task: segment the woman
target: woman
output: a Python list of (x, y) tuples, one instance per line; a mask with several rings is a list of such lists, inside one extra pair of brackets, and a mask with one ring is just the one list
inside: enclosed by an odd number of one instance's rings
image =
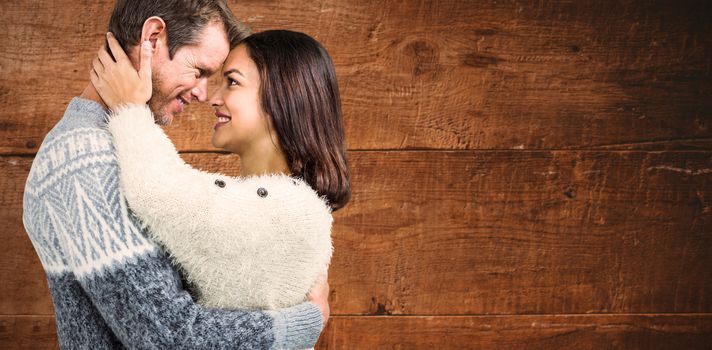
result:
[(104, 52), (94, 63), (92, 81), (104, 101), (114, 112), (107, 126), (112, 134), (121, 171), (121, 187), (132, 210), (151, 231), (154, 238), (165, 246), (195, 288), (197, 302), (209, 307), (267, 309), (287, 307), (302, 302), (319, 275), (325, 273), (331, 256), (331, 212), (344, 206), (351, 197), (338, 88), (332, 61), (323, 47), (306, 34), (277, 30), (251, 35), (230, 52), (224, 64), (222, 84), (210, 99), (217, 118), (212, 139), (212, 145), (240, 155), (242, 176), (235, 178), (194, 169), (181, 160), (172, 143), (157, 125), (145, 104), (150, 97), (150, 72), (143, 71), (138, 75), (114, 39), (108, 39), (115, 62)]

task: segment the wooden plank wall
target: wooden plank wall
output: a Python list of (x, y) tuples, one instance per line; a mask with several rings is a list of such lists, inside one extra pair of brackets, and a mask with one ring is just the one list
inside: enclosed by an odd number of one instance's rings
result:
[[(335, 252), (330, 273), (332, 318), (317, 347), (322, 349), (419, 348), (709, 349), (712, 337), (712, 6), (706, 1), (498, 1), (254, 0), (229, 3), (237, 15), (257, 30), (285, 28), (307, 32), (322, 42), (333, 55), (342, 91), (354, 191), (352, 203), (336, 215), (334, 234)], [(47, 131), (58, 120), (70, 98), (86, 86), (89, 63), (100, 43), (113, 1), (5, 0), (0, 8), (0, 237), (0, 348), (56, 348), (52, 306), (43, 272), (21, 223), (22, 190), (33, 156)], [(193, 108), (167, 130), (191, 164), (210, 170), (238, 175), (237, 157), (218, 153), (209, 145), (211, 111), (204, 106)]]

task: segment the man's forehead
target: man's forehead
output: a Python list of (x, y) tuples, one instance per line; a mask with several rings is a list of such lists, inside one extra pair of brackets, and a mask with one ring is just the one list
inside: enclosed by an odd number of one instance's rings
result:
[(224, 30), (222, 24), (218, 23), (211, 23), (204, 27), (198, 36), (196, 42), (192, 44), (186, 45), (178, 49), (177, 54), (181, 51), (186, 57), (187, 63), (199, 69), (208, 71), (212, 73), (218, 71), (229, 52), (229, 43), (227, 39), (227, 35)]
[(186, 62), (191, 66), (198, 69), (209, 71), (211, 74), (219, 71), (226, 57), (228, 51), (224, 51), (219, 49), (212, 49), (197, 45), (190, 45), (182, 48), (184, 52)]
[(221, 67), (225, 58), (226, 57), (221, 57), (216, 55), (209, 52), (200, 52), (198, 59), (196, 60), (197, 64), (197, 68), (205, 70), (212, 74), (220, 70)]
[(212, 73), (214, 73), (218, 71), (227, 57), (227, 52), (218, 52), (206, 50), (198, 51), (196, 60), (198, 67), (203, 69), (208, 70)]

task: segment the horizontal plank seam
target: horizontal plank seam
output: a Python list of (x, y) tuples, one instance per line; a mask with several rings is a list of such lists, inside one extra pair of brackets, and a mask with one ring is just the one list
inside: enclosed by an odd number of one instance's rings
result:
[(495, 317), (540, 317), (561, 316), (566, 317), (570, 316), (574, 317), (583, 316), (601, 317), (622, 316), (678, 316), (682, 317), (693, 316), (697, 316), (712, 317), (712, 313), (708, 313), (703, 313), (588, 313), (544, 314), (410, 314), (406, 315), (402, 314), (392, 315), (349, 314), (333, 314), (329, 317), (476, 317), (480, 318)]
[[(568, 149), (564, 148), (560, 149), (510, 149), (506, 148), (494, 149), (465, 149), (461, 150), (443, 149), (427, 149), (429, 148), (417, 149), (351, 149), (347, 152), (369, 153), (372, 152), (411, 152), (415, 153), (422, 152), (462, 153), (489, 153), (500, 152), (523, 153), (560, 152), (558, 153), (569, 152), (607, 153), (679, 153), (707, 153), (712, 152), (712, 148), (708, 149), (674, 149), (652, 150), (624, 149)], [(194, 151), (187, 151), (179, 153), (191, 153)], [(199, 154), (204, 152), (195, 152)]]
[[(609, 317), (632, 316), (655, 316), (678, 317), (697, 317), (701, 316), (706, 317), (712, 317), (712, 313), (570, 313), (568, 314), (480, 314), (424, 314), (392, 315), (349, 314), (333, 314), (329, 317), (401, 317), (405, 318), (412, 317), (467, 317), (481, 318), (504, 317), (549, 317), (553, 316), (562, 317)], [(54, 314), (0, 314), (0, 317), (34, 317), (41, 318), (54, 317)]]
[(36, 154), (37, 153), (11, 153), (3, 154), (5, 153), (0, 153), (0, 156), (5, 157), (13, 157), (30, 158), (34, 158)]
[(667, 143), (678, 142), (697, 142), (701, 141), (705, 142), (712, 141), (712, 138), (701, 137), (703, 138), (683, 138), (673, 139), (651, 140), (643, 140), (631, 142), (622, 142), (606, 144), (591, 144), (585, 146), (587, 147), (600, 148), (619, 147), (623, 147), (653, 145), (658, 145)]
[[(472, 150), (427, 149), (354, 149), (347, 151), (351, 153), (375, 153), (379, 152), (388, 153), (453, 153), (492, 153), (499, 152), (522, 153), (537, 153), (550, 152), (563, 153), (567, 152), (572, 153), (578, 152), (581, 153), (585, 152), (590, 153), (629, 153), (627, 154), (638, 153), (657, 154), (666, 153), (691, 154), (712, 153), (712, 149), (699, 149), (695, 150), (679, 149), (651, 150), (610, 149), (527, 149), (523, 150), (517, 149), (494, 149)], [(189, 151), (179, 151), (179, 154), (212, 154), (229, 155), (229, 152), (212, 151), (194, 150)], [(34, 158), (36, 153), (27, 154), (19, 153), (0, 153), (0, 157), (9, 157)]]

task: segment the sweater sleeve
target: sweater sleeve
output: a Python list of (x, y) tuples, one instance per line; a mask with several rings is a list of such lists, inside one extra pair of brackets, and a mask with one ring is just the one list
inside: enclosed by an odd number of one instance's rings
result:
[(153, 238), (170, 252), (172, 259), (183, 267), (189, 280), (193, 283), (201, 305), (222, 308), (274, 309), (293, 306), (304, 301), (316, 278), (328, 263), (332, 253), (330, 208), (307, 183), (276, 174), (255, 177), (235, 178), (192, 168), (181, 159), (174, 146), (160, 127), (154, 123), (153, 115), (146, 106), (130, 105), (119, 110), (108, 120), (108, 129), (112, 136), (119, 167), (121, 188), (125, 193), (129, 207), (150, 231)]
[(145, 226), (152, 228), (161, 227), (161, 232), (151, 231), (155, 235), (171, 235), (160, 239), (171, 240), (199, 232), (210, 223), (207, 220), (210, 203), (202, 198), (215, 187), (215, 177), (205, 172), (193, 168), (182, 160), (172, 142), (159, 126), (155, 124), (152, 113), (145, 105), (129, 105), (123, 107), (109, 117), (107, 127), (113, 138), (113, 143), (119, 167), (121, 188), (131, 209)]
[(306, 348), (314, 345), (321, 330), (321, 313), (315, 304), (308, 302), (289, 308), (268, 312), (237, 310), (207, 309), (196, 304), (185, 290), (165, 253), (150, 240), (135, 218), (128, 210), (118, 182), (119, 168), (114, 155), (93, 156), (88, 154), (84, 162), (68, 173), (43, 197), (51, 224), (58, 233), (58, 240), (70, 269), (102, 316), (122, 343), (129, 348)]

